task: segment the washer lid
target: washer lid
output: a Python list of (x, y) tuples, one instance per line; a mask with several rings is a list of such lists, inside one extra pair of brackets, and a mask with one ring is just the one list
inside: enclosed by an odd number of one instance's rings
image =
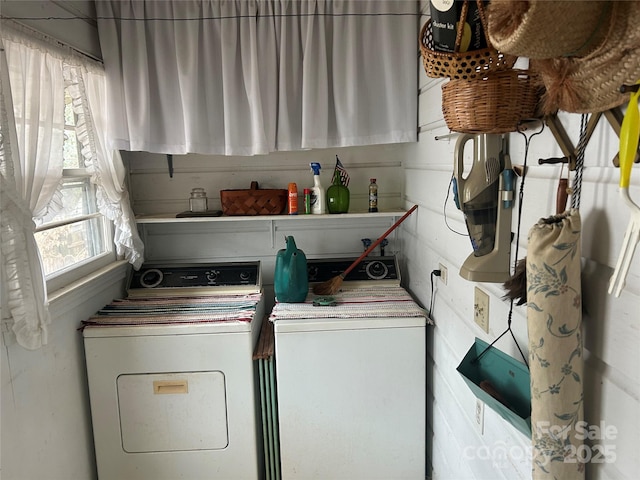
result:
[(425, 316), (415, 317), (396, 317), (342, 318), (318, 318), (292, 319), (286, 320), (282, 319), (274, 321), (274, 330), (275, 334), (329, 331), (361, 330), (378, 329), (403, 328), (422, 328), (426, 326), (427, 320)]
[(277, 303), (272, 310), (270, 317), (276, 332), (350, 329), (375, 328), (390, 328), (424, 326), (427, 322), (427, 314), (401, 286), (375, 286), (366, 288), (343, 284), (342, 290), (334, 296), (334, 302), (314, 302), (315, 297), (311, 292), (303, 303)]

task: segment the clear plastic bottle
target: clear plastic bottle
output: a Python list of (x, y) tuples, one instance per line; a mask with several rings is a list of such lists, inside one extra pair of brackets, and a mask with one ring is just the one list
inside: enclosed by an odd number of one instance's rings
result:
[(310, 164), (313, 174), (314, 184), (311, 190), (311, 214), (326, 214), (326, 202), (325, 191), (320, 182), (320, 173), (321, 165), (317, 162), (313, 162)]
[(371, 178), (369, 188), (369, 207), (368, 212), (378, 212), (378, 186), (375, 178)]

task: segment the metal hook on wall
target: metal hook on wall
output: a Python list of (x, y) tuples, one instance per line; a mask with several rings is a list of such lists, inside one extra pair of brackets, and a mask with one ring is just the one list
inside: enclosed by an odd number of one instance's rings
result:
[(173, 157), (170, 153), (166, 155), (167, 159), (168, 169), (170, 178), (173, 178), (174, 169), (173, 166)]
[(633, 93), (637, 92), (640, 88), (640, 84), (636, 84), (632, 85), (623, 84), (619, 89), (620, 93)]

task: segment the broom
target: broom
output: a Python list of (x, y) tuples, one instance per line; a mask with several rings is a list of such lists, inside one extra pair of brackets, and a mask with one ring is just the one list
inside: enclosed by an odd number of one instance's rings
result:
[(314, 285), (313, 292), (317, 295), (333, 295), (339, 291), (342, 285), (344, 278), (377, 246), (394, 230), (415, 210), (417, 209), (418, 205), (415, 205), (409, 210), (395, 223), (379, 238), (366, 249), (362, 255), (353, 262), (350, 266), (337, 276), (324, 282)]

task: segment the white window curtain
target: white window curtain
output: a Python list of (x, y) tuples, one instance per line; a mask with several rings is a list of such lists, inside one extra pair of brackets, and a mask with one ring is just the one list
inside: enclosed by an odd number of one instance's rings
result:
[(2, 27), (2, 107), (2, 148), (4, 155), (0, 158), (2, 178), (2, 280), (4, 293), (2, 303), (3, 321), (9, 321), (19, 344), (29, 349), (35, 349), (47, 343), (47, 326), (50, 321), (45, 283), (38, 251), (34, 236), (35, 219), (47, 215), (50, 205), (53, 210), (61, 205), (59, 196), (55, 199), (62, 172), (62, 154), (52, 155), (54, 151), (62, 152), (64, 120), (64, 84), (61, 59), (49, 54), (35, 42), (24, 45), (15, 35), (11, 35), (4, 22)]
[(107, 74), (110, 100), (109, 136), (115, 149), (173, 154), (197, 153), (206, 154), (249, 155), (304, 149), (417, 141), (417, 2), (404, 0), (366, 0), (328, 1), (303, 0), (172, 1), (106, 0), (96, 3), (101, 46)]
[(114, 223), (114, 242), (117, 254), (125, 258), (137, 269), (142, 265), (144, 248), (138, 233), (125, 184), (126, 173), (119, 151), (108, 149), (107, 144), (107, 115), (106, 82), (103, 68), (88, 68), (84, 65), (67, 65), (64, 71), (65, 80), (73, 102), (73, 107), (77, 117), (76, 131), (78, 139), (82, 146), (82, 153), (85, 165), (91, 173), (91, 180), (96, 187), (98, 211)]
[[(9, 21), (2, 20), (0, 35), (1, 82), (0, 171), (2, 184), (1, 199), (2, 218), (1, 227), (2, 321), (10, 325), (19, 344), (28, 349), (36, 349), (47, 343), (47, 326), (50, 321), (45, 281), (34, 233), (35, 223), (58, 211), (62, 206), (60, 188), (63, 166), (62, 151), (63, 147), (65, 71), (83, 65), (86, 59), (48, 40)], [(129, 212), (126, 193), (122, 193), (118, 163), (119, 157), (103, 152), (102, 158), (93, 153), (93, 165), (98, 165), (96, 179), (109, 178), (98, 185), (98, 191), (107, 192), (102, 196), (111, 198), (111, 202), (105, 202), (100, 212), (111, 218), (105, 206), (120, 202), (121, 212)], [(121, 226), (119, 232), (126, 230), (132, 235), (128, 241), (118, 240), (126, 247), (136, 247), (139, 239), (133, 226)], [(139, 265), (141, 261), (141, 251), (137, 254), (126, 254), (130, 261)], [(83, 138), (100, 136), (96, 133), (90, 133), (89, 123), (85, 123), (87, 131)], [(121, 222), (132, 221), (132, 215), (123, 213)], [(113, 192), (121, 192), (119, 198)]]

